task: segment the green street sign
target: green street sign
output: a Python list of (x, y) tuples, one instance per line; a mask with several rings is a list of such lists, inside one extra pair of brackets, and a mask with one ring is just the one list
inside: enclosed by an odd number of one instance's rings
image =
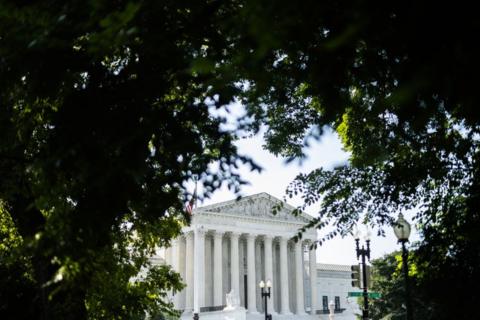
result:
[(363, 293), (361, 292), (348, 292), (348, 297), (359, 297), (363, 295)]
[[(378, 292), (368, 292), (368, 297), (374, 299), (379, 299), (381, 296), (382, 295)], [(363, 296), (363, 292), (348, 292), (348, 297), (359, 297)]]

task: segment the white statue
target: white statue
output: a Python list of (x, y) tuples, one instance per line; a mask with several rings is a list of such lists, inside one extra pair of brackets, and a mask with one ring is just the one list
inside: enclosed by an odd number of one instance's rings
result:
[(240, 304), (239, 298), (237, 294), (235, 293), (233, 289), (230, 291), (231, 292), (226, 294), (226, 308), (225, 306), (224, 310), (233, 310), (238, 308)]
[(334, 313), (335, 303), (332, 301), (330, 301), (329, 305), (328, 305), (330, 313), (329, 314), (329, 320), (334, 320)]

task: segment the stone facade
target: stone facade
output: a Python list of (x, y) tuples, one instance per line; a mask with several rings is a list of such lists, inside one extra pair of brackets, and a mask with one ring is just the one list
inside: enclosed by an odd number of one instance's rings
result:
[(355, 314), (361, 314), (361, 312), (356, 297), (348, 297), (348, 292), (351, 291), (361, 291), (360, 290), (351, 286), (351, 272), (350, 265), (342, 265), (317, 263), (317, 305), (320, 313), (325, 315), (324, 318), (327, 319), (326, 315), (328, 307), (328, 304), (331, 300), (335, 305), (335, 320), (352, 320), (356, 319)]
[[(268, 312), (281, 319), (322, 317), (311, 310), (322, 310), (321, 301), (319, 295), (319, 282), (315, 250), (309, 250), (309, 244), (316, 239), (316, 230), (309, 229), (304, 233), (301, 241), (295, 243), (290, 239), (298, 233), (299, 229), (310, 221), (311, 217), (303, 213), (295, 216), (290, 213), (294, 208), (265, 193), (255, 195), (194, 209), (190, 226), (184, 228), (182, 235), (173, 241), (172, 246), (165, 251), (165, 259), (183, 278), (188, 286), (181, 292), (172, 297), (175, 307), (183, 311), (182, 318), (192, 319), (194, 314), (199, 314), (200, 318), (220, 319), (225, 312), (227, 292), (235, 294), (239, 297), (240, 310), (244, 310), (247, 319), (262, 319), (264, 309), (258, 284), (262, 280), (272, 280), (271, 298), (267, 304)], [(272, 214), (272, 208), (277, 208), (277, 215)]]

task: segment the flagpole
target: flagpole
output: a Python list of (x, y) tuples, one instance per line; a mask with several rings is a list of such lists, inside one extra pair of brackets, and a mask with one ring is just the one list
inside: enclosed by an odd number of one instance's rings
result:
[(198, 178), (196, 177), (194, 178), (195, 184), (195, 186), (193, 196), (193, 201), (194, 199), (193, 205), (193, 209), (197, 208), (197, 188)]

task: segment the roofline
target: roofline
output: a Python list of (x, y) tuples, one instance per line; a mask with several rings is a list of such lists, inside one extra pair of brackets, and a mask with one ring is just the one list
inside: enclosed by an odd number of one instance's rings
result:
[(351, 266), (349, 265), (337, 264), (319, 263), (317, 261), (316, 267), (317, 265), (317, 270), (334, 271), (338, 271), (347, 272), (351, 271)]
[[(210, 209), (215, 208), (221, 206), (225, 206), (233, 204), (240, 201), (245, 200), (259, 198), (264, 198), (272, 200), (278, 203), (282, 203), (286, 209), (291, 211), (296, 210), (296, 208), (285, 202), (265, 192), (255, 194), (246, 196), (242, 196), (236, 199), (229, 200), (212, 204), (205, 206), (199, 207), (194, 209), (194, 211), (207, 211)], [(315, 218), (303, 211), (301, 211), (301, 216), (305, 218), (310, 221), (311, 221)]]

